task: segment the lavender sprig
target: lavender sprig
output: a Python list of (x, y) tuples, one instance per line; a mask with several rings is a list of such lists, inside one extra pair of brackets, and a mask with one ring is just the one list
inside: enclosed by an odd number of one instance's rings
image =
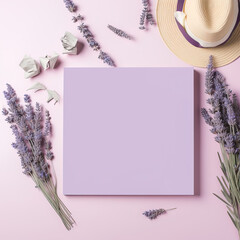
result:
[[(114, 67), (116, 66), (111, 58), (107, 53), (103, 52), (101, 48), (99, 43), (95, 40), (93, 33), (92, 33), (87, 25), (83, 22), (84, 18), (81, 14), (77, 14), (77, 15), (72, 17), (72, 20), (74, 23), (81, 22), (79, 26), (78, 25), (78, 29), (82, 35), (86, 40), (90, 48), (91, 48), (95, 51), (100, 51), (99, 56), (98, 58), (102, 60), (102, 61), (110, 66)], [(75, 12), (77, 8), (74, 4), (73, 1), (67, 0), (63, 0), (67, 9), (71, 12)]]
[(115, 64), (111, 58), (108, 54), (102, 51), (100, 51), (100, 53), (98, 57), (99, 59), (103, 60), (103, 62), (108, 64), (110, 66), (115, 67)]
[(4, 95), (7, 101), (8, 109), (4, 108), (2, 110), (3, 115), (6, 117), (6, 120), (10, 125), (12, 132), (15, 137), (15, 142), (11, 144), (13, 148), (16, 149), (20, 159), (24, 174), (31, 177), (39, 190), (41, 190), (44, 195), (61, 219), (66, 228), (70, 230), (75, 222), (72, 217), (69, 211), (59, 198), (56, 190), (56, 186), (53, 182), (53, 180), (47, 160), (53, 160), (53, 154), (51, 151), (51, 143), (49, 139), (51, 132), (50, 114), (46, 110), (45, 117), (45, 130), (43, 126), (43, 113), (42, 108), (37, 102), (34, 110), (31, 104), (31, 100), (29, 95), (24, 95), (25, 108), (21, 106), (14, 90), (11, 85), (7, 84), (7, 91), (4, 91)]
[(113, 25), (108, 25), (108, 28), (117, 35), (124, 38), (131, 40), (132, 39), (131, 36), (126, 33), (120, 29), (117, 28), (112, 26)]
[(82, 17), (79, 13), (77, 16), (74, 16), (73, 15), (72, 20), (75, 24), (77, 21), (81, 21), (84, 20), (83, 15)]
[(151, 12), (149, 1), (150, 0), (142, 0), (143, 9), (142, 10), (140, 17), (140, 24), (139, 29), (143, 30), (146, 29), (147, 22), (148, 23), (151, 25), (155, 25), (156, 23), (154, 19), (153, 14)]
[(222, 189), (223, 198), (215, 194), (214, 195), (226, 204), (228, 210), (227, 212), (233, 223), (237, 229), (240, 237), (240, 161), (240, 108), (236, 96), (228, 87), (222, 74), (213, 68), (213, 58), (210, 57), (205, 78), (206, 93), (209, 97), (206, 102), (211, 106), (209, 110), (202, 108), (201, 113), (205, 121), (210, 127), (210, 131), (215, 135), (215, 139), (220, 145), (222, 156), (218, 153), (218, 156), (220, 161), (220, 165), (223, 175), (221, 178), (217, 177)]
[(79, 31), (81, 32), (83, 36), (87, 41), (90, 47), (95, 51), (101, 50), (100, 49), (100, 45), (95, 40), (92, 33), (89, 29), (88, 26), (83, 23), (82, 24), (78, 26)]
[(167, 211), (173, 210), (177, 208), (173, 208), (171, 209), (166, 209), (168, 210), (163, 209), (159, 209), (151, 210), (143, 212), (143, 216), (144, 215), (151, 220), (155, 219), (159, 216), (163, 214), (167, 213)]
[(65, 7), (71, 12), (75, 12), (77, 8), (76, 9), (76, 5), (72, 2), (74, 1), (68, 0), (63, 0), (65, 4)]

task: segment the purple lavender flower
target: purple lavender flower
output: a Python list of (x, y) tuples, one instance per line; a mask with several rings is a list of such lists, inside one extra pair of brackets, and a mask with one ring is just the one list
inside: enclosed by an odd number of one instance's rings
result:
[(213, 81), (214, 72), (213, 67), (213, 56), (210, 56), (209, 61), (209, 63), (207, 67), (207, 71), (205, 77), (205, 81), (206, 93), (210, 95), (212, 95), (214, 90), (213, 87), (214, 84)]
[(96, 51), (100, 50), (100, 46), (99, 45), (97, 41), (96, 43), (96, 40), (94, 38), (90, 37), (91, 38), (87, 38), (87, 41), (90, 47), (95, 51)]
[(205, 81), (206, 93), (212, 96), (206, 102), (211, 105), (212, 108), (208, 111), (204, 108), (201, 109), (201, 113), (206, 123), (212, 127), (210, 130), (213, 134), (216, 134), (215, 140), (219, 143), (224, 145), (228, 154), (238, 152), (238, 140), (237, 136), (240, 136), (239, 128), (237, 124), (237, 115), (239, 111), (239, 107), (235, 100), (231, 91), (226, 84), (225, 79), (221, 73), (213, 69), (213, 59), (210, 55)]
[(232, 126), (236, 125), (236, 117), (233, 107), (232, 102), (230, 102), (228, 98), (225, 98), (225, 105), (227, 112), (226, 110), (227, 114), (228, 124)]
[(15, 137), (15, 140), (16, 142), (12, 144), (13, 148), (18, 150), (17, 151), (18, 155), (19, 155), (21, 160), (21, 164), (25, 174), (27, 174), (27, 175), (32, 172), (31, 167), (31, 163), (33, 160), (33, 155), (31, 150), (28, 144), (25, 140), (22, 135), (18, 129), (16, 125), (11, 125), (11, 128), (13, 133)]
[(228, 154), (232, 154), (236, 152), (235, 148), (236, 149), (234, 138), (235, 137), (231, 134), (230, 134), (226, 136), (224, 140), (225, 140), (225, 148)]
[(2, 110), (2, 114), (5, 116), (7, 116), (9, 112), (5, 109), (7, 108), (3, 108)]
[(151, 12), (150, 7), (149, 0), (142, 0), (143, 8), (143, 9), (140, 16), (140, 25), (139, 29), (143, 30), (146, 29), (146, 24), (149, 23), (151, 24), (149, 25), (155, 25), (155, 21), (152, 13)]
[(232, 96), (233, 102), (232, 107), (233, 105), (233, 109), (234, 111), (236, 116), (236, 120), (238, 128), (239, 130), (240, 128), (240, 109), (238, 99), (236, 94), (233, 94)]
[(69, 0), (63, 0), (65, 4), (65, 7), (71, 12), (75, 12), (77, 8), (75, 4), (74, 5), (73, 1)]
[(11, 98), (15, 97), (16, 95), (15, 91), (10, 84), (6, 84), (7, 86), (7, 91)]
[(117, 28), (112, 26), (113, 25), (108, 25), (108, 28), (117, 35), (124, 38), (131, 40), (131, 39), (130, 35), (129, 35), (120, 29)]
[(78, 26), (79, 31), (83, 34), (83, 36), (87, 41), (90, 47), (94, 49), (93, 50), (97, 51), (100, 50), (100, 46), (96, 40), (94, 38), (92, 33), (89, 29), (88, 26), (83, 23), (82, 24)]
[(72, 19), (72, 20), (75, 24), (77, 21), (81, 21), (84, 20), (83, 16), (79, 14), (77, 16), (73, 16)]
[(148, 12), (146, 16), (146, 20), (151, 24), (149, 25), (155, 25), (156, 24), (152, 13)]
[[(11, 85), (7, 84), (7, 91), (4, 92), (4, 95), (7, 100), (9, 111), (4, 108), (2, 111), (4, 115), (8, 115), (5, 113), (10, 112), (5, 120), (12, 126), (10, 126), (15, 137), (15, 142), (11, 145), (16, 149), (21, 160), (21, 164), (24, 169), (24, 173), (30, 174), (34, 170), (38, 176), (46, 180), (49, 176), (49, 172), (47, 172), (41, 167), (46, 163), (44, 155), (44, 149), (43, 144), (45, 140), (43, 133), (42, 124), (42, 113), (40, 105), (37, 102), (35, 112), (31, 104), (31, 100), (29, 95), (24, 95), (24, 100), (26, 104), (25, 110), (19, 103), (14, 90)], [(48, 111), (46, 117), (47, 121), (46, 125), (47, 129), (44, 130), (49, 134), (51, 124), (50, 123), (50, 116)]]
[(70, 230), (75, 222), (69, 211), (59, 198), (56, 191), (56, 186), (52, 180), (49, 167), (47, 160), (53, 160), (53, 154), (51, 150), (51, 143), (47, 138), (50, 134), (51, 130), (50, 115), (48, 111), (46, 111), (46, 118), (45, 125), (46, 129), (43, 129), (43, 115), (41, 106), (37, 103), (35, 110), (32, 106), (30, 97), (27, 95), (24, 96), (24, 100), (26, 104), (24, 109), (20, 104), (13, 88), (7, 83), (7, 91), (4, 91), (4, 95), (7, 101), (8, 109), (4, 108), (2, 112), (4, 116), (7, 116), (6, 120), (10, 125), (12, 132), (15, 137), (15, 142), (11, 145), (17, 152), (20, 158), (21, 165), (23, 169), (23, 173), (31, 177), (31, 178), (35, 183), (37, 188), (42, 191), (45, 196), (49, 201), (61, 219), (66, 228)]
[(208, 125), (213, 126), (213, 119), (209, 114), (205, 108), (202, 108), (201, 111), (201, 113), (205, 121)]
[(212, 122), (212, 127), (211, 132), (216, 135), (215, 140), (220, 144), (222, 155), (218, 154), (221, 169), (223, 173), (223, 177), (218, 179), (222, 189), (223, 198), (215, 194), (214, 194), (228, 206), (228, 214), (236, 227), (240, 235), (240, 228), (239, 224), (240, 218), (239, 214), (240, 208), (239, 191), (240, 183), (239, 179), (240, 173), (239, 161), (240, 157), (240, 130), (239, 126), (240, 118), (240, 109), (236, 97), (228, 87), (222, 74), (213, 69), (212, 57), (210, 57), (206, 78), (205, 87), (206, 85), (206, 93), (211, 96), (206, 102), (212, 107), (208, 112), (204, 109), (202, 109), (202, 115), (208, 124)]
[(88, 26), (83, 23), (82, 24), (78, 26), (78, 30), (82, 33), (84, 38), (93, 37), (93, 35), (89, 29)]
[(142, 214), (144, 215), (151, 220), (155, 219), (159, 216), (167, 212), (165, 211), (167, 210), (161, 209), (157, 209), (153, 210), (146, 211)]
[(14, 123), (14, 117), (11, 115), (10, 115), (4, 120), (7, 122), (11, 124), (12, 123)]
[(115, 64), (114, 62), (109, 55), (102, 51), (101, 50), (98, 58), (102, 60), (103, 60), (103, 62), (108, 64), (109, 66), (113, 66), (114, 68)]
[(51, 132), (51, 126), (52, 128), (51, 123), (50, 121), (51, 119), (49, 111), (46, 111), (45, 114), (45, 131), (44, 135), (46, 136), (50, 136)]
[(46, 153), (46, 157), (48, 160), (52, 160), (54, 157), (54, 155), (52, 151), (51, 152), (52, 146), (50, 141), (48, 141), (47, 143), (46, 141), (45, 147)]
[(25, 94), (24, 97), (25, 104), (26, 103), (30, 103), (31, 101), (31, 99), (29, 95)]

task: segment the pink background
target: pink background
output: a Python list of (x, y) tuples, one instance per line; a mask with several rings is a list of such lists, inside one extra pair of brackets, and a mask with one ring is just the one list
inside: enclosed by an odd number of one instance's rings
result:
[[(44, 104), (51, 111), (54, 128), (53, 148), (56, 156), (54, 163), (58, 178), (59, 186), (59, 194), (72, 212), (78, 224), (71, 232), (67, 232), (58, 218), (40, 192), (34, 189), (33, 183), (21, 173), (20, 162), (15, 152), (10, 145), (13, 140), (10, 130), (1, 116), (0, 119), (1, 132), (0, 137), (1, 158), (0, 177), (1, 196), (0, 201), (1, 222), (0, 239), (13, 240), (17, 239), (34, 240), (50, 239), (63, 240), (69, 239), (104, 240), (125, 240), (166, 239), (170, 240), (237, 239), (237, 232), (228, 217), (224, 205), (211, 194), (214, 192), (220, 194), (220, 189), (216, 177), (221, 174), (216, 153), (219, 149), (208, 129), (199, 115), (199, 107), (205, 105), (204, 82), (204, 76), (205, 70), (196, 68), (196, 131), (196, 186), (198, 194), (191, 197), (178, 196), (174, 197), (80, 197), (66, 197), (62, 195), (62, 115), (62, 102), (54, 106), (53, 103), (46, 105), (46, 92), (31, 93), (33, 100)], [(38, 81), (44, 84), (50, 89), (56, 89), (62, 96), (63, 90), (63, 67), (106, 67), (103, 63), (97, 59), (97, 54), (89, 49), (74, 25), (71, 21), (71, 15), (65, 8), (62, 0), (16, 1), (2, 1), (0, 19), (1, 24), (0, 53), (0, 90), (4, 90), (6, 82), (11, 83), (21, 97), (31, 85)], [(172, 54), (164, 44), (156, 27), (151, 27), (150, 32), (138, 31), (139, 17), (142, 8), (140, 0), (123, 0), (119, 1), (105, 0), (83, 0), (79, 2), (81, 12), (104, 50), (111, 54), (119, 67), (159, 67), (163, 66), (176, 67), (188, 66)], [(67, 30), (78, 36), (85, 46), (80, 54), (76, 56), (60, 56), (61, 63), (56, 70), (50, 70), (42, 73), (34, 79), (24, 79), (22, 69), (17, 65), (26, 53), (35, 58), (49, 54), (56, 50), (60, 54), (62, 49), (60, 39)], [(228, 83), (235, 92), (240, 92), (239, 75), (239, 59), (230, 65), (219, 69), (227, 78)], [(140, 214), (145, 210), (157, 208), (168, 208), (177, 207), (178, 209), (151, 222)], [(108, 23), (125, 30), (135, 36), (135, 41), (129, 41), (119, 38), (111, 33), (106, 27)], [(0, 107), (6, 106), (1, 94), (0, 101)], [(156, 1), (152, 2), (155, 10)]]

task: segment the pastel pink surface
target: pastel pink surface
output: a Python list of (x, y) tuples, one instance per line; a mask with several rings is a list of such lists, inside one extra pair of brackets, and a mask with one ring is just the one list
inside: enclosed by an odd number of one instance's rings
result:
[(64, 73), (64, 108), (63, 185), (64, 195), (194, 195), (194, 75), (193, 68), (65, 68)]
[[(13, 140), (10, 130), (1, 116), (0, 119), (1, 132), (0, 139), (1, 159), (0, 178), (1, 196), (0, 200), (1, 224), (0, 239), (12, 240), (19, 239), (29, 240), (33, 238), (37, 240), (48, 239), (64, 240), (68, 239), (107, 240), (143, 240), (148, 239), (189, 240), (216, 239), (220, 240), (231, 239), (238, 239), (236, 230), (226, 214), (225, 206), (211, 194), (214, 192), (221, 195), (216, 176), (221, 174), (216, 153), (219, 148), (199, 114), (200, 107), (205, 106), (204, 79), (205, 69), (196, 69), (195, 75), (197, 79), (195, 112), (196, 124), (195, 135), (197, 136), (195, 144), (196, 157), (196, 184), (199, 194), (191, 197), (172, 197), (166, 196), (142, 197), (65, 197), (62, 193), (62, 177), (63, 119), (62, 102), (54, 106), (53, 103), (46, 104), (46, 95), (42, 92), (31, 94), (34, 101), (38, 101), (46, 106), (50, 110), (54, 127), (54, 133), (53, 146), (56, 157), (53, 163), (57, 172), (59, 194), (72, 212), (78, 224), (71, 232), (67, 232), (57, 216), (42, 195), (34, 187), (33, 183), (21, 173), (20, 163), (16, 153), (10, 145)], [(57, 90), (63, 96), (63, 67), (106, 67), (97, 58), (97, 54), (89, 49), (74, 25), (71, 21), (71, 14), (67, 12), (61, 0), (43, 1), (2, 1), (0, 19), (1, 24), (0, 89), (4, 90), (6, 81), (16, 88), (18, 95), (22, 97), (28, 88), (39, 80), (49, 88)], [(188, 66), (172, 54), (162, 41), (157, 27), (150, 27), (149, 32), (138, 31), (139, 16), (142, 8), (141, 1), (82, 0), (78, 1), (80, 9), (104, 50), (111, 54), (119, 67), (183, 67)], [(78, 36), (85, 45), (79, 56), (60, 56), (61, 63), (56, 70), (50, 70), (30, 80), (24, 79), (22, 69), (17, 65), (26, 53), (35, 58), (57, 51), (59, 54), (62, 50), (60, 39), (67, 30)], [(228, 83), (234, 92), (240, 93), (239, 74), (240, 59), (230, 65), (219, 69), (226, 77)], [(168, 208), (177, 207), (177, 210), (172, 211), (158, 219), (151, 222), (140, 214), (145, 210), (159, 207)], [(119, 38), (107, 29), (107, 24), (112, 24), (136, 36), (134, 42)], [(1, 94), (0, 99), (0, 106), (6, 106)], [(152, 1), (152, 9), (156, 8), (156, 1)]]

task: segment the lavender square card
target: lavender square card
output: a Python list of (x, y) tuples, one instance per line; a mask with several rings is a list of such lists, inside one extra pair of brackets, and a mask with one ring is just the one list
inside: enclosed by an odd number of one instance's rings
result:
[(194, 100), (194, 89), (193, 68), (66, 68), (64, 75), (64, 173), (63, 186), (65, 195), (194, 195), (194, 116), (193, 112)]

